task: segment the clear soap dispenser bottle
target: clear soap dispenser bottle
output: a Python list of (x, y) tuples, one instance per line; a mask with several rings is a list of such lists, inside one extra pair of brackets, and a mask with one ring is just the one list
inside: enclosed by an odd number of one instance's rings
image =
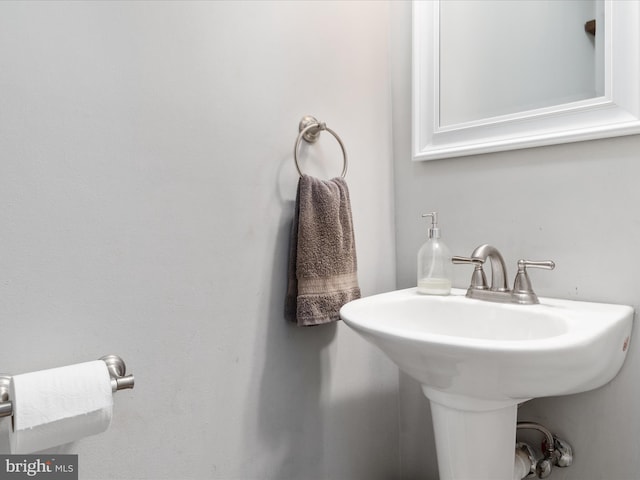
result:
[(427, 242), (423, 244), (418, 253), (417, 276), (417, 291), (422, 294), (441, 295), (447, 295), (450, 293), (452, 281), (452, 264), (450, 251), (440, 239), (440, 231), (438, 224), (437, 212), (430, 212), (432, 213), (423, 214), (422, 217), (431, 217), (431, 225), (428, 230), (428, 238)]

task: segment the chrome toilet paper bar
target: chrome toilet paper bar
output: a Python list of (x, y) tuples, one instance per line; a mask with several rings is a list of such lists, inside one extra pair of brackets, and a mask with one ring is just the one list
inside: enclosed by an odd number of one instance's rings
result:
[[(111, 378), (111, 382), (112, 392), (116, 392), (117, 390), (130, 389), (134, 388), (134, 376), (130, 374), (126, 376), (126, 365), (122, 358), (116, 355), (107, 355), (98, 359), (105, 362)], [(12, 416), (13, 412), (13, 405), (9, 396), (9, 385), (12, 377), (5, 375), (0, 375), (0, 417)]]

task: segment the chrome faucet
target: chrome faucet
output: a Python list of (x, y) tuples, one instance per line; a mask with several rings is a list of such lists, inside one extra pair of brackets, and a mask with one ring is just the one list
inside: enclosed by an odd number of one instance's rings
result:
[[(469, 264), (474, 265), (474, 271), (466, 296), (470, 298), (503, 303), (529, 304), (538, 304), (539, 300), (532, 288), (526, 268), (530, 267), (548, 269), (556, 268), (554, 261), (540, 261), (518, 260), (518, 273), (515, 278), (513, 289), (509, 289), (507, 285), (507, 275), (505, 262), (500, 252), (493, 246), (486, 243), (477, 247), (469, 257), (454, 256), (451, 261), (455, 264)], [(490, 288), (487, 286), (487, 282), (483, 267), (488, 258), (490, 262), (492, 275)]]

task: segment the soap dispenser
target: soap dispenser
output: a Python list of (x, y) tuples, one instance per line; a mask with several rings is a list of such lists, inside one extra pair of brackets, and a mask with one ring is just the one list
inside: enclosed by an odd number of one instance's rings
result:
[(447, 295), (450, 293), (452, 281), (452, 263), (450, 251), (440, 239), (440, 230), (438, 227), (438, 221), (437, 212), (423, 214), (422, 217), (431, 217), (431, 225), (428, 230), (428, 239), (420, 249), (418, 253), (417, 276), (417, 291), (422, 294), (441, 295)]

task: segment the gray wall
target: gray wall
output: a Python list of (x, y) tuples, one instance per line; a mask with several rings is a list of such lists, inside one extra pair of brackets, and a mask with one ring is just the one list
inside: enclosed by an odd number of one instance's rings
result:
[[(533, 271), (530, 276), (539, 295), (572, 299), (629, 304), (639, 309), (640, 288), (636, 273), (640, 270), (640, 257), (634, 255), (640, 239), (640, 213), (637, 208), (638, 196), (640, 136), (636, 136), (419, 163), (412, 162), (410, 151), (410, 4), (399, 2), (392, 6), (392, 51), (393, 109), (398, 288), (415, 286), (415, 254), (425, 238), (425, 227), (420, 215), (423, 211), (439, 211), (443, 237), (454, 254), (467, 255), (480, 243), (490, 243), (499, 247), (510, 267), (511, 282), (518, 258), (553, 259), (558, 264), (554, 271)], [(582, 480), (629, 480), (638, 478), (640, 463), (636, 448), (640, 424), (638, 409), (640, 390), (636, 385), (640, 369), (639, 338), (635, 329), (629, 354), (621, 372), (611, 383), (595, 391), (565, 397), (532, 400), (521, 407), (518, 417), (541, 422), (572, 444), (575, 451), (575, 463), (571, 468), (554, 471), (551, 478)], [(400, 393), (403, 479), (435, 479), (437, 475), (428, 405), (415, 381), (401, 376)], [(466, 288), (471, 273), (467, 267), (455, 267), (454, 286)]]
[[(343, 325), (302, 329), (284, 323), (283, 314), (288, 238), (297, 178), (291, 153), (301, 116), (313, 113), (342, 135), (351, 159), (349, 174), (362, 292), (367, 295), (395, 288), (388, 50), (389, 4), (381, 2), (1, 2), (0, 7), (0, 309), (3, 342), (0, 371), (18, 373), (91, 360), (109, 352), (122, 355), (138, 382), (134, 391), (118, 392), (110, 431), (55, 450), (80, 454), (81, 479), (390, 479), (398, 473), (397, 369)], [(303, 169), (325, 178), (339, 174), (342, 162), (337, 144), (326, 133), (316, 147), (303, 149)], [(0, 423), (0, 452), (7, 453), (7, 420)]]

